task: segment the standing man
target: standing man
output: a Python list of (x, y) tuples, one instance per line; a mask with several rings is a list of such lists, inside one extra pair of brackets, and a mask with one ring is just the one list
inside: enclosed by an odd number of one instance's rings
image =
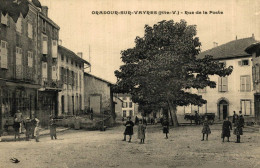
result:
[(197, 111), (195, 111), (195, 124), (198, 125), (199, 125), (199, 115)]
[(165, 118), (163, 122), (162, 123), (163, 129), (163, 133), (167, 134), (166, 135), (165, 139), (168, 139), (169, 128), (169, 124), (168, 119)]
[(131, 117), (130, 116), (126, 117), (128, 118), (128, 120), (125, 124), (126, 128), (125, 127), (124, 137), (123, 141), (126, 141), (126, 135), (129, 135), (129, 141), (128, 142), (130, 143), (132, 138), (133, 132), (134, 123), (131, 121)]
[(244, 119), (244, 118), (241, 111), (239, 111), (239, 117), (237, 114), (235, 118), (235, 122), (234, 127), (235, 125), (234, 133), (237, 137), (237, 139), (236, 143), (240, 143), (241, 134), (242, 135), (243, 135)]
[(235, 120), (237, 115), (235, 111), (233, 111), (233, 114), (232, 123), (235, 124)]
[(29, 138), (32, 131), (31, 132), (32, 126), (32, 124), (29, 117), (27, 117), (25, 123), (24, 121), (24, 125), (26, 132), (26, 141), (29, 141)]
[(57, 139), (56, 132), (56, 124), (52, 115), (50, 115), (50, 119), (49, 123), (50, 129), (50, 134), (52, 141), (54, 137), (56, 139)]
[(17, 110), (17, 112), (15, 114), (15, 118), (17, 118), (17, 123), (18, 121), (20, 125), (19, 132), (20, 133), (22, 133), (22, 127), (23, 117), (21, 112), (19, 111), (21, 110)]

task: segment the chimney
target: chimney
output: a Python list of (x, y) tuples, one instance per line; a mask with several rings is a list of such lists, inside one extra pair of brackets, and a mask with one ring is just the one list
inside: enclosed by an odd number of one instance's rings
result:
[(42, 12), (47, 18), (48, 16), (48, 7), (46, 6), (42, 6)]
[(252, 37), (254, 40), (255, 38), (254, 33), (253, 32)]
[(77, 54), (81, 59), (83, 57), (83, 53), (82, 52), (78, 52)]
[(59, 39), (58, 44), (61, 45), (62, 45), (62, 41), (63, 40)]
[(217, 42), (213, 42), (213, 47), (217, 47), (218, 45), (218, 43)]

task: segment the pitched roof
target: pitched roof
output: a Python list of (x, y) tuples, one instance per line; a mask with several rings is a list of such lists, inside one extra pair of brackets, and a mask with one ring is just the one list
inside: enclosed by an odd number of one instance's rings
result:
[(110, 85), (113, 85), (113, 83), (101, 78), (86, 72), (84, 72), (84, 73), (85, 76), (89, 76), (101, 81), (106, 83)]
[(258, 42), (252, 37), (248, 37), (250, 38), (245, 38), (232, 41), (231, 41), (227, 43), (213, 48), (200, 53), (197, 57), (198, 58), (203, 58), (206, 56), (204, 55), (209, 55), (213, 56), (214, 59), (223, 59), (239, 57), (250, 56), (250, 54), (246, 53), (245, 50), (247, 47), (253, 43)]
[(248, 54), (252, 54), (258, 47), (260, 50), (260, 42), (255, 42), (257, 43), (254, 43), (249, 46), (245, 49), (245, 52), (250, 53)]
[(73, 59), (84, 63), (90, 65), (90, 63), (80, 57), (72, 51), (64, 47), (65, 46), (58, 45), (58, 49), (59, 53), (63, 54), (67, 56), (68, 56)]

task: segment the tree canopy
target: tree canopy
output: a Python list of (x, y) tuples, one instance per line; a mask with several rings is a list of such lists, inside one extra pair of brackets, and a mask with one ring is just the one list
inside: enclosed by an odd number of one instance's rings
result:
[[(114, 88), (114, 92), (125, 93), (131, 93), (133, 102), (137, 103), (148, 112), (152, 109), (166, 108), (170, 108), (171, 111), (175, 112), (177, 106), (183, 106), (191, 104), (200, 106), (206, 103), (202, 96), (185, 91), (190, 88), (201, 89), (206, 87), (215, 88), (216, 86), (216, 82), (210, 80), (210, 75), (218, 75), (223, 77), (232, 73), (233, 66), (226, 68), (221, 64), (214, 60), (212, 56), (206, 56), (203, 58), (196, 58), (200, 51), (201, 44), (197, 36), (196, 25), (187, 25), (186, 21), (175, 22), (172, 20), (166, 21), (164, 20), (152, 26), (145, 25), (144, 29), (145, 29), (144, 37), (136, 37), (135, 42), (135, 47), (125, 50), (121, 52), (121, 58), (124, 63), (120, 68), (121, 69), (115, 71), (117, 82)], [(174, 124), (178, 124), (177, 118), (175, 119)]]
[[(27, 16), (29, 9), (29, 4), (28, 0), (0, 0), (0, 13), (2, 13), (5, 17), (7, 13), (14, 21), (14, 22), (18, 22), (17, 21), (20, 16), (21, 13), (24, 18)], [(37, 7), (41, 8), (41, 2), (40, 4), (39, 0), (32, 0), (32, 3)]]

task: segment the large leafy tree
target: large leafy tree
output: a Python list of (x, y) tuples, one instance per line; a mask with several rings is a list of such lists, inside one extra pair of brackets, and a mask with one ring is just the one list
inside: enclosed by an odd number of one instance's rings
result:
[[(13, 22), (17, 22), (18, 19), (19, 17), (21, 13), (24, 18), (27, 16), (29, 9), (29, 4), (28, 0), (0, 0), (0, 13), (1, 13), (5, 16), (7, 14), (15, 21)], [(41, 2), (40, 4), (39, 0), (32, 0), (32, 3), (37, 7), (41, 8)]]
[(170, 110), (172, 121), (176, 127), (178, 126), (178, 122), (176, 114), (176, 106), (183, 106), (191, 104), (200, 106), (206, 103), (202, 96), (185, 91), (190, 88), (201, 89), (206, 87), (215, 88), (216, 86), (216, 82), (210, 80), (210, 75), (214, 75), (225, 76), (231, 74), (233, 68), (231, 67), (225, 68), (222, 63), (221, 65), (210, 56), (206, 56), (202, 59), (196, 58), (200, 51), (201, 44), (196, 36), (196, 25), (187, 25), (186, 21), (174, 22), (173, 20), (165, 21), (165, 20), (153, 25), (153, 27), (145, 25), (145, 30), (144, 37), (136, 37), (135, 42), (135, 47), (125, 50), (121, 52), (122, 57), (121, 58), (124, 63), (120, 68), (120, 70), (116, 70), (115, 74), (117, 78), (117, 82), (114, 88), (115, 92), (130, 93), (134, 102), (139, 104), (147, 113), (151, 112), (151, 107), (155, 109), (161, 108)]

